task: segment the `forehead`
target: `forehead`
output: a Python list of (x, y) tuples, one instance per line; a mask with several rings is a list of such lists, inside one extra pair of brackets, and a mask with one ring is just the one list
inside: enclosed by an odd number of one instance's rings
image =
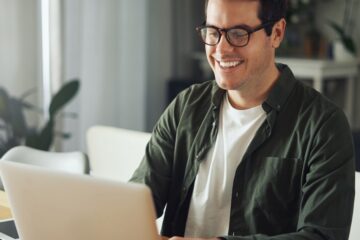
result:
[(206, 23), (214, 25), (220, 27), (231, 27), (231, 26), (243, 24), (251, 26), (261, 23), (260, 19), (258, 18), (258, 14), (260, 5), (259, 0), (209, 0), (206, 11)]

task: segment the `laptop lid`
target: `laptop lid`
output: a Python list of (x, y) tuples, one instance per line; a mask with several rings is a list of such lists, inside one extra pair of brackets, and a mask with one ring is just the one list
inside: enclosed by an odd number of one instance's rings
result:
[(18, 231), (21, 240), (82, 240), (117, 239), (137, 240), (141, 239), (154, 240), (159, 239), (155, 219), (155, 212), (150, 190), (146, 186), (133, 183), (116, 182), (83, 175), (77, 175), (19, 163), (0, 161), (0, 171), (9, 200)]

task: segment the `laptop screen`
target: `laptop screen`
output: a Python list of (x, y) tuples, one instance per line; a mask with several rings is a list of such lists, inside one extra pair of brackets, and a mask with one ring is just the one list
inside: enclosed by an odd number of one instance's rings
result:
[(118, 182), (82, 175), (77, 175), (19, 163), (0, 161), (0, 171), (21, 240), (37, 240), (41, 239), (64, 240), (75, 240), (84, 239), (88, 240), (111, 239), (119, 239), (136, 240), (143, 239), (154, 240), (159, 238), (155, 221), (155, 212), (150, 190), (146, 186), (133, 183)]

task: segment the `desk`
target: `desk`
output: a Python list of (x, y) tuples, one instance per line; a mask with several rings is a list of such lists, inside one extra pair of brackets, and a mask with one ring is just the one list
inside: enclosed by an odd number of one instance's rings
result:
[(0, 190), (0, 221), (6, 219), (12, 218), (12, 216), (8, 200), (7, 201), (7, 197), (5, 193), (6, 192), (4, 192)]
[(301, 78), (309, 78), (313, 80), (313, 87), (322, 94), (324, 91), (324, 81), (328, 78), (332, 78), (340, 80), (347, 79), (346, 85), (347, 84), (345, 96), (345, 102), (344, 111), (348, 118), (350, 125), (352, 125), (353, 118), (354, 104), (354, 94), (355, 80), (358, 74), (358, 68), (359, 64), (356, 60), (350, 61), (317, 60), (306, 59), (286, 58), (277, 58), (276, 62), (287, 64), (293, 72), (296, 77)]

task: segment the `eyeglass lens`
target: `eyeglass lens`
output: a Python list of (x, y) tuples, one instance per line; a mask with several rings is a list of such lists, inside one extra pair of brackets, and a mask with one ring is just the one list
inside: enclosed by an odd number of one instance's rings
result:
[[(235, 28), (233, 29), (229, 29), (226, 33), (226, 37), (227, 39), (230, 43), (231, 44), (235, 46), (243, 46), (247, 44), (249, 35), (247, 31), (243, 29), (239, 28)], [(213, 27), (203, 27), (201, 30), (201, 35), (202, 39), (206, 44), (211, 45), (216, 45), (219, 41), (221, 36), (221, 32), (217, 29)]]

